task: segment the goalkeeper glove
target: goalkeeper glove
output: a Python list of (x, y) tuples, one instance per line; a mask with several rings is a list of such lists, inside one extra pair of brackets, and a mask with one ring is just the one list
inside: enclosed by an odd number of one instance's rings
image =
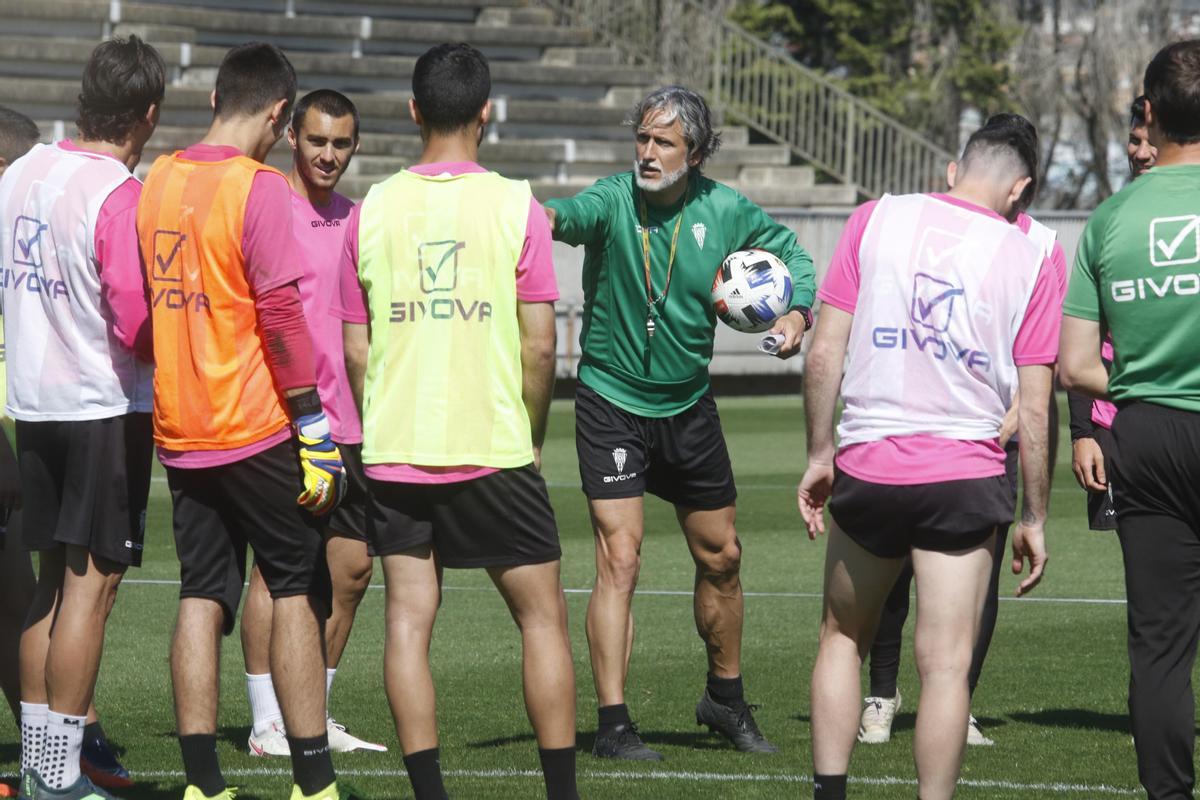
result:
[(298, 504), (315, 515), (323, 515), (333, 510), (345, 493), (347, 478), (341, 455), (332, 439), (329, 423), (322, 410), (295, 418), (294, 425), (299, 444), (298, 453), (303, 476), (304, 490), (297, 499)]

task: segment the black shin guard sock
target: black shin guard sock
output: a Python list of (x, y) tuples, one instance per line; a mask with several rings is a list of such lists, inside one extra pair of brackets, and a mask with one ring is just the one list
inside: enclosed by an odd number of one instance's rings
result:
[(631, 724), (631, 718), (626, 704), (615, 704), (617, 705), (604, 706), (598, 707), (598, 718), (600, 730), (607, 730), (618, 726)]
[(547, 800), (579, 800), (576, 778), (576, 751), (574, 747), (557, 749), (539, 749), (539, 756), (546, 786)]
[(743, 700), (743, 681), (741, 676), (733, 678), (722, 678), (715, 676), (710, 673), (707, 678), (707, 689), (712, 698), (722, 704), (727, 706)]
[(220, 769), (217, 756), (215, 734), (196, 734), (179, 736), (187, 784), (197, 786), (206, 797), (213, 797), (225, 790), (226, 784)]
[(404, 764), (414, 791), (415, 800), (448, 800), (448, 796), (445, 791), (440, 763), (440, 751), (438, 747), (416, 752), (403, 757)]
[(304, 795), (313, 795), (334, 783), (336, 779), (331, 757), (327, 733), (314, 737), (294, 737), (290, 735), (286, 737), (290, 748), (294, 781)]
[(814, 775), (814, 800), (847, 800), (847, 775)]

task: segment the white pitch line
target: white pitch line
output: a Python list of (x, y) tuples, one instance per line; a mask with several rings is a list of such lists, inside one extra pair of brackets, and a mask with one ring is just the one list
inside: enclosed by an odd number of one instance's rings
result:
[[(1030, 597), (1019, 598), (1002, 595), (998, 600), (1024, 603), (1102, 605), (1126, 605), (1126, 599)], [(743, 593), (743, 597), (756, 598), (809, 599), (823, 599), (822, 593), (802, 592), (758, 592), (748, 591)], [(641, 596), (676, 597), (693, 597), (693, 592), (686, 590), (661, 590), (639, 589), (635, 593)], [(122, 585), (179, 586), (179, 580), (127, 578), (122, 581)], [(444, 586), (443, 591), (490, 593), (496, 591), (492, 586)], [(563, 593), (570, 594), (591, 595), (591, 588), (565, 588)], [(367, 588), (374, 590), (383, 590), (385, 585), (376, 583)]]
[[(723, 773), (688, 771), (651, 770), (646, 772), (581, 770), (579, 777), (595, 780), (662, 780), (704, 783), (765, 783), (810, 784), (811, 776), (785, 773), (766, 774), (758, 773)], [(975, 779), (960, 779), (958, 785), (963, 787), (1049, 794), (1072, 794), (1134, 796), (1140, 794), (1139, 790), (1102, 784), (1054, 783), (1028, 783), (1003, 780)], [(491, 770), (447, 770), (444, 775), (450, 778), (519, 779), (541, 780), (542, 772), (535, 770), (495, 769)], [(917, 786), (915, 779), (892, 776), (851, 777), (849, 783), (872, 786)], [(406, 771), (395, 769), (340, 769), (337, 774), (349, 777), (380, 778), (407, 778)], [(228, 777), (291, 777), (291, 770), (266, 768), (229, 769), (223, 773)], [(149, 771), (135, 770), (134, 777), (138, 779), (172, 779), (186, 777), (183, 771)], [(16, 776), (3, 776), (10, 779)]]

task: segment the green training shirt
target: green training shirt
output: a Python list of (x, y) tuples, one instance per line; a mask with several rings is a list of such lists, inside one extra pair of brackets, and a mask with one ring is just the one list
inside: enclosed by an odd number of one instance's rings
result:
[(1109, 394), (1115, 402), (1139, 400), (1200, 413), (1200, 360), (1196, 344), (1200, 341), (1200, 165), (1154, 167), (1100, 205), (1089, 219), (1079, 245), (1063, 312), (1070, 316), (1098, 322), (1111, 333), (1115, 355), (1109, 380)]
[(657, 297), (666, 285), (671, 240), (679, 213), (683, 214), (670, 286), (665, 300), (659, 303), (655, 336), (646, 333), (647, 299), (638, 195), (632, 171), (600, 180), (571, 199), (547, 201), (556, 214), (554, 238), (586, 248), (583, 270), (584, 303), (579, 380), (615, 405), (644, 417), (665, 417), (679, 413), (694, 404), (709, 388), (708, 366), (712, 357), (716, 320), (711, 301), (711, 286), (720, 264), (729, 253), (753, 247), (769, 251), (784, 260), (793, 278), (792, 306), (811, 307), (815, 293), (815, 276), (811, 256), (797, 243), (794, 233), (733, 189), (693, 172), (685, 198), (669, 208), (646, 204), (650, 244), (652, 284)]

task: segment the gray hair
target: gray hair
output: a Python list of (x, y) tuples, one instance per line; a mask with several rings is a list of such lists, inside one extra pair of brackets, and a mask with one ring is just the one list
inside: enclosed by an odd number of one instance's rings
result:
[(688, 159), (699, 156), (698, 169), (720, 148), (721, 135), (714, 131), (709, 107), (702, 96), (683, 86), (671, 85), (653, 91), (637, 104), (624, 122), (636, 131), (644, 122), (648, 116), (656, 112), (664, 112), (666, 116), (661, 121), (667, 125), (679, 119), (688, 149)]

